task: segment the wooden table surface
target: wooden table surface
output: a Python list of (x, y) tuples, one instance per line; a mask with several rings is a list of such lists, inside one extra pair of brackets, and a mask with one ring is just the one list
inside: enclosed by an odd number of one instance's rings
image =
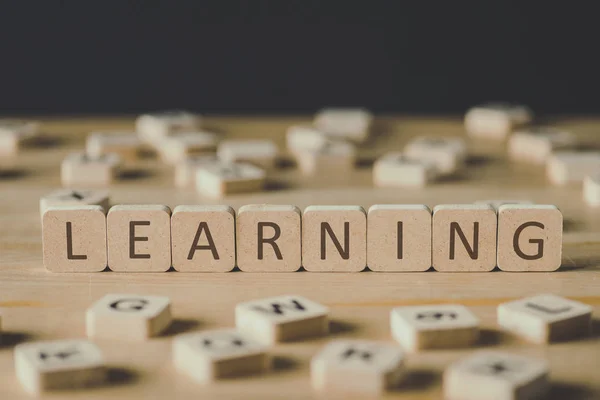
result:
[[(488, 199), (523, 199), (559, 205), (565, 216), (563, 268), (554, 273), (442, 273), (431, 271), (420, 273), (243, 273), (103, 273), (60, 274), (47, 272), (42, 265), (39, 197), (61, 186), (59, 161), (70, 151), (82, 149), (86, 134), (92, 130), (133, 129), (133, 118), (41, 119), (46, 143), (21, 151), (12, 172), (0, 172), (0, 309), (3, 327), (0, 346), (0, 399), (15, 400), (27, 397), (15, 377), (13, 365), (13, 346), (22, 341), (85, 337), (84, 314), (87, 307), (106, 293), (134, 293), (170, 296), (176, 321), (164, 336), (144, 342), (98, 341), (110, 368), (110, 385), (87, 390), (58, 392), (47, 398), (100, 399), (228, 399), (315, 398), (309, 382), (309, 360), (330, 338), (359, 338), (390, 341), (389, 312), (393, 306), (452, 302), (468, 306), (482, 320), (483, 332), (478, 348), (498, 349), (545, 358), (551, 364), (552, 399), (600, 398), (600, 216), (600, 211), (584, 205), (580, 186), (556, 187), (548, 184), (543, 167), (509, 163), (504, 145), (486, 142), (469, 142), (471, 156), (464, 174), (420, 189), (381, 189), (372, 186), (372, 160), (387, 150), (400, 150), (409, 139), (417, 135), (464, 136), (461, 118), (389, 117), (377, 118), (373, 140), (360, 148), (360, 161), (355, 171), (345, 176), (302, 177), (292, 164), (271, 173), (267, 192), (231, 196), (218, 202), (199, 197), (193, 189), (175, 189), (173, 169), (150, 157), (128, 166), (128, 172), (110, 188), (113, 203), (160, 203), (173, 207), (180, 204), (223, 203), (237, 207), (252, 203), (295, 204), (302, 208), (311, 204), (359, 204), (366, 208), (376, 203), (423, 203), (431, 206), (444, 203), (465, 203)], [(224, 381), (204, 387), (177, 373), (171, 363), (171, 338), (180, 333), (234, 325), (234, 307), (237, 302), (283, 294), (300, 294), (331, 307), (332, 333), (328, 338), (278, 345), (272, 348), (274, 370), (264, 375)], [(554, 293), (592, 304), (596, 319), (591, 338), (545, 346), (529, 344), (499, 330), (495, 321), (498, 303), (538, 293)], [(407, 380), (386, 398), (434, 399), (441, 398), (441, 374), (446, 366), (475, 349), (427, 351), (407, 356)], [(228, 137), (257, 137), (274, 139), (284, 149), (284, 131), (289, 125), (310, 122), (309, 117), (208, 117), (206, 125)], [(575, 131), (590, 147), (599, 145), (600, 118), (564, 118), (551, 122)]]

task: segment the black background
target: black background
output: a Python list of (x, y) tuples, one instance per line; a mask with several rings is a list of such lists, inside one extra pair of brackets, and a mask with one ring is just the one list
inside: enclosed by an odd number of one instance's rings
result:
[(378, 112), (425, 113), (461, 113), (476, 103), (501, 100), (526, 103), (539, 113), (597, 113), (600, 109), (599, 18), (594, 8), (571, 2), (472, 2), (268, 1), (183, 1), (171, 2), (125, 1), (81, 1), (65, 2), (40, 0), (36, 1), (0, 1), (0, 114), (47, 114), (134, 113), (150, 110), (184, 108), (202, 112), (227, 113), (308, 113), (324, 106), (364, 106)]

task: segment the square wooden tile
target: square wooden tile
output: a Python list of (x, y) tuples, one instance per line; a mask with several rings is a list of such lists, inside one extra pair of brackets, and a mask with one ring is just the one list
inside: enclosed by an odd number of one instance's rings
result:
[(91, 132), (86, 139), (86, 153), (91, 159), (96, 159), (109, 154), (117, 154), (122, 160), (133, 161), (138, 158), (142, 147), (142, 141), (135, 132)]
[(118, 174), (121, 163), (121, 158), (115, 154), (107, 154), (97, 158), (93, 158), (84, 153), (71, 153), (62, 161), (61, 168), (61, 178), (63, 186), (72, 187), (106, 186), (111, 184)]
[(193, 156), (208, 155), (214, 155), (217, 147), (218, 137), (215, 133), (204, 131), (198, 131), (194, 132), (183, 132), (174, 134), (164, 138), (159, 149), (162, 160), (170, 164), (175, 164), (183, 162)]
[(374, 165), (373, 172), (373, 180), (375, 185), (381, 187), (421, 187), (426, 185), (432, 181), (437, 177), (437, 172), (435, 164), (428, 160), (409, 159), (400, 152), (390, 152), (377, 159)]
[(561, 129), (550, 127), (545, 127), (533, 127), (517, 131), (512, 134), (508, 142), (508, 153), (510, 158), (522, 162), (526, 162), (538, 164), (544, 164), (554, 151), (560, 150), (571, 149), (577, 145), (578, 141), (576, 136), (571, 132)]
[(440, 175), (451, 175), (463, 168), (468, 153), (466, 144), (463, 138), (455, 137), (435, 137), (421, 136), (410, 141), (404, 148), (404, 156), (409, 159), (425, 162), (433, 163)]
[(595, 172), (585, 177), (583, 183), (583, 198), (586, 204), (589, 206), (595, 207), (600, 206), (600, 172)]
[(279, 154), (279, 150), (274, 142), (270, 140), (260, 139), (239, 139), (237, 140), (225, 140), (220, 143), (217, 150), (217, 154), (220, 160), (227, 163), (249, 163), (261, 168), (268, 169), (272, 169), (275, 165)]
[(286, 142), (287, 148), (290, 152), (294, 153), (298, 151), (317, 151), (324, 146), (329, 139), (327, 137), (322, 131), (310, 126), (295, 125), (288, 128), (286, 132)]
[(502, 140), (509, 136), (513, 129), (528, 123), (533, 119), (533, 114), (530, 109), (522, 105), (503, 103), (491, 103), (471, 108), (468, 110), (465, 116), (465, 129), (470, 136), (489, 139)]
[(220, 198), (230, 194), (262, 191), (266, 182), (266, 172), (262, 169), (253, 165), (245, 163), (226, 164), (218, 163), (199, 167), (196, 171), (196, 190), (201, 195), (212, 198)]
[(297, 150), (294, 154), (296, 161), (301, 172), (306, 175), (328, 174), (330, 176), (339, 177), (347, 174), (354, 169), (357, 157), (356, 154), (356, 149), (354, 145), (348, 142), (337, 140), (327, 140), (323, 145), (316, 150)]
[(180, 110), (173, 110), (141, 115), (136, 120), (136, 130), (141, 138), (144, 142), (155, 146), (160, 145), (164, 137), (177, 132), (194, 131), (200, 129), (202, 120), (201, 116), (197, 114)]
[(600, 152), (559, 151), (551, 155), (548, 159), (546, 165), (546, 170), (547, 176), (551, 183), (558, 185), (562, 185), (574, 183), (582, 183), (585, 177), (600, 170)]
[(0, 156), (5, 157), (17, 155), (22, 145), (32, 140), (39, 135), (40, 123), (30, 121), (11, 119), (0, 119)]
[(190, 156), (184, 160), (175, 164), (175, 186), (182, 188), (185, 187), (191, 187), (195, 184), (196, 172), (199, 167), (214, 164), (219, 164), (220, 162), (215, 154), (207, 154), (205, 155), (194, 155)]
[(349, 140), (360, 143), (366, 141), (370, 134), (373, 120), (373, 116), (368, 110), (359, 108), (327, 108), (320, 111), (316, 114), (313, 122), (316, 128), (325, 133), (329, 136)]

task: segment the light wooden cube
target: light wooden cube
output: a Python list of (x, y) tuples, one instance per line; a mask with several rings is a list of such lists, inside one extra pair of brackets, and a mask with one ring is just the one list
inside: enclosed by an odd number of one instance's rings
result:
[(270, 169), (274, 167), (276, 163), (278, 155), (278, 149), (274, 142), (270, 140), (256, 139), (249, 139), (247, 140), (227, 140), (220, 143), (217, 150), (217, 154), (220, 160), (227, 163), (237, 163), (235, 162), (249, 163), (265, 169)]
[(222, 329), (181, 335), (177, 336), (173, 341), (173, 363), (177, 370), (189, 376), (197, 382), (205, 384), (220, 379), (262, 373), (270, 369), (270, 359), (266, 351), (266, 347), (256, 342), (248, 336), (233, 329)]
[(237, 264), (240, 270), (247, 272), (290, 272), (297, 271), (301, 266), (301, 212), (298, 207), (291, 205), (268, 205), (244, 205), (238, 211), (236, 235), (237, 239)]
[(497, 267), (505, 271), (554, 271), (560, 267), (562, 258), (562, 245), (563, 215), (555, 205), (544, 205), (508, 204), (500, 206), (498, 213)]
[(103, 186), (110, 185), (118, 174), (121, 161), (120, 157), (115, 154), (107, 154), (97, 158), (92, 158), (84, 153), (71, 153), (62, 161), (61, 168), (61, 178), (63, 186)]
[(205, 155), (205, 156), (215, 152), (217, 147), (218, 137), (216, 134), (204, 131), (198, 131), (196, 132), (183, 132), (174, 134), (164, 138), (159, 149), (162, 160), (171, 164), (176, 164), (184, 161), (192, 156)]
[(426, 185), (437, 177), (437, 171), (434, 163), (430, 161), (426, 160), (409, 159), (400, 152), (390, 152), (375, 161), (373, 172), (373, 180), (376, 186), (383, 187), (421, 187)]
[(314, 124), (316, 128), (330, 136), (353, 141), (360, 143), (365, 141), (369, 136), (373, 119), (373, 115), (367, 110), (359, 108), (354, 109), (352, 108), (343, 109), (335, 108), (322, 109), (317, 113), (314, 119)]
[(372, 205), (368, 211), (367, 224), (367, 266), (373, 271), (389, 272), (398, 271), (427, 271), (431, 266), (431, 243), (432, 221), (431, 209), (424, 205)]
[(183, 272), (229, 272), (235, 267), (236, 260), (235, 223), (235, 212), (231, 207), (224, 205), (180, 205), (175, 208), (171, 220), (171, 230), (172, 264), (175, 270)]
[(132, 161), (137, 159), (139, 155), (142, 146), (142, 142), (136, 133), (124, 132), (93, 132), (88, 135), (86, 142), (86, 152), (89, 157), (93, 159), (97, 159), (108, 154), (117, 154), (122, 160)]
[(478, 351), (452, 364), (444, 371), (443, 380), (444, 398), (450, 400), (527, 400), (540, 398), (546, 393), (549, 387), (548, 380), (549, 369), (548, 364), (544, 361), (529, 357), (496, 351)]
[(166, 136), (177, 132), (194, 131), (200, 129), (201, 121), (201, 116), (196, 114), (185, 111), (176, 110), (142, 115), (137, 118), (136, 123), (136, 130), (143, 141), (154, 146), (158, 146)]
[(41, 197), (40, 200), (40, 215), (43, 216), (44, 212), (50, 207), (60, 206), (97, 205), (102, 207), (105, 212), (110, 208), (110, 199), (108, 191), (102, 190), (98, 190), (80, 189), (76, 190), (68, 189), (59, 189)]
[(482, 204), (452, 204), (436, 206), (433, 211), (432, 260), (433, 266), (437, 271), (452, 272), (480, 272), (493, 270), (496, 265), (497, 214), (490, 205)]
[(168, 297), (130, 294), (107, 294), (86, 310), (86, 330), (88, 338), (128, 340), (143, 340), (157, 336), (165, 330), (171, 323), (172, 319), (170, 307), (170, 301)]
[(587, 205), (595, 207), (600, 206), (600, 173), (596, 172), (585, 177), (583, 183), (583, 198)]
[(410, 306), (394, 308), (391, 312), (391, 326), (392, 336), (408, 351), (414, 352), (426, 349), (443, 348), (461, 348), (470, 346), (476, 343), (479, 337), (479, 319), (464, 306), (455, 304), (442, 304), (440, 305)]
[(497, 313), (498, 323), (501, 327), (529, 341), (540, 344), (558, 341), (563, 341), (584, 336), (590, 333), (591, 325), (592, 308), (586, 304), (550, 294), (543, 294), (505, 303), (499, 305)]
[(171, 211), (166, 205), (116, 205), (111, 208), (107, 216), (108, 263), (111, 270), (125, 272), (165, 272), (171, 267), (171, 238), (170, 225)]
[(353, 170), (356, 162), (356, 149), (354, 145), (348, 142), (336, 140), (327, 140), (324, 145), (316, 150), (299, 150), (294, 153), (299, 167), (302, 173), (306, 175), (322, 175), (336, 177), (342, 176)]
[(467, 147), (464, 139), (452, 137), (442, 137), (438, 138), (434, 137), (421, 136), (410, 141), (404, 148), (404, 154), (406, 158), (423, 162), (433, 163), (440, 175), (450, 175), (455, 173), (463, 167), (467, 156)]
[(178, 187), (185, 187), (192, 186), (195, 182), (196, 172), (198, 168), (203, 166), (221, 163), (215, 153), (210, 155), (193, 155), (180, 162), (175, 165), (175, 185)]
[(505, 139), (515, 127), (521, 126), (530, 122), (533, 118), (532, 111), (523, 105), (519, 105), (500, 103), (493, 103), (475, 107), (468, 110), (465, 116), (465, 129), (470, 136), (499, 140)]
[(235, 317), (237, 329), (250, 335), (260, 342), (268, 344), (298, 340), (326, 335), (329, 331), (328, 308), (320, 304), (300, 296), (288, 295), (250, 301), (237, 304), (235, 310)]
[(585, 176), (592, 174), (600, 170), (600, 152), (591, 152), (561, 151), (553, 154), (548, 160), (546, 166), (547, 175), (550, 182), (556, 185), (563, 185), (573, 183), (580, 183), (584, 180)]
[(77, 205), (75, 206), (60, 206), (48, 208), (43, 215), (42, 223), (43, 263), (46, 269), (53, 272), (96, 272), (103, 271), (107, 265), (106, 217), (104, 209), (100, 206), (90, 205)]
[(309, 206), (304, 211), (302, 223), (302, 259), (304, 268), (308, 271), (315, 272), (360, 272), (366, 267), (366, 212), (361, 206)]
[(296, 125), (288, 128), (286, 135), (286, 142), (288, 150), (292, 152), (305, 151), (317, 151), (325, 145), (329, 139), (327, 137), (324, 133), (315, 128), (308, 126), (300, 126)]
[(94, 386), (104, 383), (108, 377), (100, 349), (94, 344), (86, 340), (74, 339), (47, 341), (23, 343), (16, 346), (14, 352), (15, 372), (18, 380), (27, 392), (34, 395), (38, 395), (45, 391), (71, 389)]
[(266, 181), (266, 172), (262, 169), (253, 165), (245, 163), (226, 164), (220, 163), (201, 166), (196, 171), (196, 189), (199, 194), (209, 197), (218, 198), (231, 194), (260, 191), (263, 189)]
[(320, 392), (367, 396), (379, 396), (389, 389), (396, 387), (404, 375), (404, 355), (398, 347), (386, 343), (364, 340), (336, 340), (330, 342), (316, 355), (311, 359), (311, 380), (313, 388)]
[(508, 142), (508, 153), (510, 158), (514, 160), (539, 164), (544, 164), (554, 151), (572, 148), (577, 145), (577, 139), (575, 135), (568, 131), (550, 127), (536, 127), (517, 131), (512, 134)]
[(15, 156), (19, 151), (22, 144), (36, 137), (39, 133), (39, 124), (35, 122), (19, 120), (5, 119), (0, 119), (0, 156), (4, 157), (9, 156)]

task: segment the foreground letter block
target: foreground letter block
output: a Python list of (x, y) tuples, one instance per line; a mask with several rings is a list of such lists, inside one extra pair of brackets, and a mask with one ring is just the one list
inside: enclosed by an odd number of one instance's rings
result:
[(218, 147), (217, 154), (220, 160), (227, 163), (246, 162), (265, 169), (270, 169), (274, 167), (278, 156), (278, 149), (274, 142), (269, 140), (255, 139), (250, 140), (230, 140), (221, 142)]
[(368, 225), (367, 234), (367, 266), (373, 271), (389, 272), (398, 271), (427, 271), (431, 266), (431, 242), (432, 220), (431, 210), (426, 205), (374, 205), (369, 209), (367, 220)]
[(35, 342), (20, 344), (16, 346), (14, 355), (16, 376), (27, 392), (34, 394), (39, 394), (44, 391), (60, 389), (71, 389), (98, 385), (104, 382), (107, 376), (102, 355), (99, 348), (94, 344), (85, 340), (71, 339), (67, 340)]
[(432, 255), (433, 267), (438, 271), (450, 272), (477, 271), (491, 271), (496, 265), (496, 247), (497, 215), (493, 208), (486, 204), (456, 204), (454, 205), (437, 205), (433, 211), (433, 248)]
[(171, 213), (168, 207), (161, 205), (118, 205), (111, 208), (107, 217), (108, 257), (108, 263), (111, 270), (126, 272), (165, 272), (171, 267), (171, 244), (170, 219)]
[(586, 304), (549, 294), (544, 294), (505, 303), (499, 305), (497, 315), (499, 325), (505, 329), (535, 343), (542, 344), (557, 341), (562, 341), (587, 335), (590, 331), (591, 323), (592, 308)]
[(200, 129), (201, 119), (200, 115), (184, 111), (166, 111), (157, 113), (141, 115), (136, 121), (136, 130), (144, 142), (158, 146), (164, 137), (177, 132), (194, 131)]
[(433, 348), (449, 348), (466, 347), (474, 344), (479, 339), (479, 321), (467, 308), (461, 305), (428, 305), (422, 306), (396, 307), (391, 312), (391, 322), (392, 336), (408, 351), (416, 351)]
[(94, 190), (80, 189), (76, 190), (68, 189), (60, 189), (40, 198), (40, 215), (43, 216), (44, 212), (50, 207), (63, 206), (94, 205), (101, 206), (106, 213), (110, 206), (109, 192), (104, 190)]
[(156, 296), (146, 296), (127, 294), (108, 294), (102, 298), (89, 308), (86, 313), (86, 330), (89, 338), (135, 340), (142, 340), (156, 336), (165, 330), (171, 323), (170, 301), (168, 297)]
[(239, 208), (237, 222), (237, 265), (244, 272), (290, 272), (297, 271), (301, 265), (301, 211), (294, 205), (247, 205)]
[(123, 160), (132, 161), (138, 158), (142, 143), (139, 137), (134, 133), (122, 133), (116, 132), (112, 133), (104, 132), (94, 132), (89, 134), (86, 141), (86, 152), (89, 157), (95, 159), (113, 153), (119, 155)]
[(354, 272), (362, 271), (366, 265), (366, 214), (363, 208), (359, 206), (308, 206), (304, 212), (302, 222), (302, 259), (304, 268), (308, 271), (319, 272)]
[(471, 108), (465, 115), (465, 129), (470, 136), (491, 139), (501, 140), (506, 138), (515, 127), (529, 123), (533, 117), (532, 113), (526, 106), (500, 103), (494, 104), (493, 103)]
[(489, 351), (479, 351), (451, 365), (445, 370), (443, 378), (444, 398), (450, 400), (526, 400), (541, 398), (548, 389), (548, 376), (549, 370), (547, 362), (518, 355)]
[(223, 329), (180, 335), (173, 340), (173, 362), (177, 370), (188, 375), (199, 383), (207, 383), (219, 379), (245, 375), (261, 373), (269, 369), (270, 365), (270, 360), (264, 346), (257, 343), (245, 335), (233, 329)]
[(262, 343), (273, 344), (277, 342), (293, 341), (306, 338), (326, 335), (329, 331), (328, 308), (303, 297), (288, 295), (251, 301), (238, 304), (235, 309), (236, 326), (240, 331), (250, 334)]
[(44, 213), (42, 220), (43, 263), (47, 270), (54, 272), (96, 272), (103, 271), (107, 265), (106, 216), (102, 207), (90, 205), (51, 207)]
[(417, 137), (409, 142), (404, 149), (404, 154), (406, 158), (422, 162), (432, 163), (436, 168), (437, 172), (442, 175), (450, 175), (462, 168), (467, 157), (467, 148), (464, 139), (447, 137), (443, 138), (429, 137)]
[(555, 205), (532, 205), (508, 204), (500, 207), (498, 213), (497, 266), (504, 271), (555, 271), (561, 266), (562, 246), (563, 215)]
[(311, 380), (313, 388), (318, 391), (344, 393), (350, 395), (379, 396), (387, 389), (395, 387), (402, 378), (404, 371), (404, 355), (398, 347), (379, 342), (363, 340), (335, 340), (326, 345), (311, 361)]
[(549, 127), (538, 127), (519, 131), (514, 133), (510, 138), (508, 144), (508, 153), (511, 159), (526, 162), (541, 164), (545, 163), (554, 151), (572, 148), (576, 146), (577, 142), (577, 138), (571, 132)]
[(295, 152), (296, 160), (300, 169), (303, 174), (307, 175), (326, 174), (334, 176), (339, 176), (342, 174), (346, 174), (353, 170), (356, 160), (356, 149), (354, 145), (348, 142), (342, 141), (327, 140), (322, 146), (315, 150), (300, 150)]
[(600, 152), (588, 152), (563, 151), (552, 154), (548, 159), (546, 166), (547, 177), (549, 178), (550, 182), (556, 185), (563, 185), (573, 183), (581, 183), (585, 177), (600, 170)]
[(95, 158), (89, 156), (83, 153), (70, 153), (63, 161), (61, 165), (61, 178), (63, 186), (103, 186), (111, 184), (117, 175), (121, 161), (120, 157), (115, 154), (108, 154)]
[(330, 136), (357, 142), (363, 142), (369, 137), (373, 116), (369, 111), (360, 108), (354, 109), (351, 108), (343, 109), (330, 108), (319, 111), (316, 115), (314, 121), (316, 128)]
[(235, 212), (231, 207), (223, 205), (205, 206), (182, 205), (175, 208), (171, 219), (172, 266), (178, 271), (185, 272), (227, 272), (232, 270), (235, 266)]
[(199, 194), (214, 198), (219, 198), (229, 194), (241, 193), (259, 191), (263, 189), (266, 181), (266, 172), (262, 169), (250, 164), (244, 163), (229, 164), (219, 163), (202, 166), (198, 168), (196, 172), (196, 189)]
[(376, 186), (383, 187), (423, 187), (437, 176), (435, 165), (432, 161), (410, 159), (406, 157), (399, 152), (392, 152), (386, 154), (375, 162), (373, 172), (373, 179)]

